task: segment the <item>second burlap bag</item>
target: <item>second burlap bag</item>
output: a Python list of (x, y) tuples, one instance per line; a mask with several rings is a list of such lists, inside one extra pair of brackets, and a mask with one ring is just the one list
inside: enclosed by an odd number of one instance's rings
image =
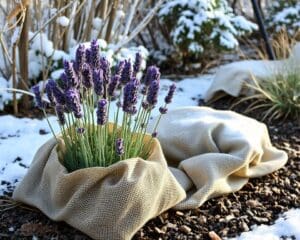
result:
[[(233, 112), (216, 110), (206, 107), (186, 107), (170, 111), (162, 117), (158, 129), (158, 137), (169, 165), (170, 169), (187, 193), (188, 197), (176, 206), (177, 209), (189, 209), (196, 208), (203, 204), (206, 200), (239, 190), (248, 182), (249, 178), (260, 177), (270, 173), (282, 167), (287, 161), (287, 154), (283, 151), (279, 150), (272, 146), (266, 125), (255, 120)], [(155, 118), (149, 127), (149, 131), (153, 130), (156, 120)]]
[(147, 160), (136, 158), (124, 160), (105, 168), (99, 167), (87, 168), (68, 173), (65, 167), (59, 162), (57, 150), (58, 146), (53, 138), (43, 145), (36, 154), (27, 174), (14, 191), (13, 198), (17, 200), (38, 208), (50, 218), (57, 221), (64, 221), (95, 239), (126, 240), (131, 239), (135, 232), (149, 220), (175, 205), (186, 197), (185, 192), (169, 170), (161, 149), (160, 143), (154, 138), (151, 154)]

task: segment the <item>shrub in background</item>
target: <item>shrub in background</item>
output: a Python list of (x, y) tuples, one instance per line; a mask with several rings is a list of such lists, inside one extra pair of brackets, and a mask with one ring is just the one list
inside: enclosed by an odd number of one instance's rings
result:
[(165, 23), (170, 32), (173, 43), (176, 47), (182, 58), (202, 59), (205, 58), (213, 53), (219, 53), (223, 51), (235, 49), (238, 45), (238, 38), (257, 29), (256, 25), (247, 20), (242, 16), (235, 15), (226, 0), (170, 0), (164, 3), (159, 12), (160, 20)]
[(297, 0), (280, 0), (278, 1), (274, 1), (269, 10), (267, 20), (268, 26), (278, 32), (283, 29), (283, 28), (287, 30), (290, 35), (294, 35), (299, 31), (300, 25), (300, 2)]

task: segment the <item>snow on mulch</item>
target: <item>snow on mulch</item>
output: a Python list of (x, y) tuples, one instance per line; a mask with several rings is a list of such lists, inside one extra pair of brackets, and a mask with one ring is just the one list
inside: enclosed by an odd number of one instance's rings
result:
[(283, 214), (283, 216), (276, 220), (275, 224), (270, 226), (266, 225), (254, 226), (252, 227), (252, 231), (242, 233), (238, 238), (232, 238), (229, 240), (277, 240), (281, 239), (280, 237), (285, 237), (284, 239), (291, 240), (300, 240), (300, 209), (292, 209)]

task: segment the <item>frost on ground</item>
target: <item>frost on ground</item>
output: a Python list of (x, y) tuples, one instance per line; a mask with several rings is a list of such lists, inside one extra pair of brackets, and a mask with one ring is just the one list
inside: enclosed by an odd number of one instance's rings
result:
[(252, 231), (248, 232), (242, 233), (239, 237), (230, 239), (231, 240), (262, 240), (260, 239), (269, 240), (279, 240), (283, 238), (279, 237), (286, 237), (283, 239), (293, 240), (300, 240), (300, 230), (299, 226), (300, 222), (300, 209), (292, 209), (283, 214), (283, 216), (276, 220), (275, 224), (270, 226), (265, 225), (255, 226), (252, 227)]

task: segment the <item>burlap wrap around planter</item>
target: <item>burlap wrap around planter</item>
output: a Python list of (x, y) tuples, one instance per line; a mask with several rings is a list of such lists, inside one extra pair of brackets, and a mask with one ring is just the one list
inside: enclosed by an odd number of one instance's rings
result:
[(155, 138), (153, 145), (153, 151), (147, 160), (136, 158), (121, 161), (108, 167), (99, 167), (87, 168), (68, 173), (64, 166), (58, 160), (56, 140), (52, 139), (43, 145), (38, 151), (27, 174), (14, 192), (13, 199), (37, 207), (50, 218), (57, 221), (64, 221), (95, 239), (108, 240), (125, 240), (130, 239), (136, 231), (144, 225), (147, 221), (172, 207), (185, 198), (186, 194), (169, 170), (159, 143)]
[[(275, 171), (284, 165), (288, 159), (286, 153), (273, 147), (270, 141), (266, 126), (253, 119), (228, 111), (219, 111), (204, 107), (187, 107), (171, 111), (162, 117), (158, 130), (158, 138), (160, 142), (155, 139), (152, 152), (147, 160), (136, 158), (121, 161), (106, 168), (97, 167), (82, 169), (69, 173), (58, 160), (57, 147), (55, 140), (50, 140), (39, 149), (26, 176), (17, 187), (13, 195), (14, 199), (28, 204), (37, 207), (53, 220), (64, 221), (95, 239), (124, 240), (130, 239), (138, 229), (150, 219), (172, 207), (179, 209), (188, 209), (197, 208), (207, 200), (211, 198), (239, 190), (244, 186), (251, 177), (259, 177)], [(150, 133), (155, 123), (155, 119), (149, 127)]]

